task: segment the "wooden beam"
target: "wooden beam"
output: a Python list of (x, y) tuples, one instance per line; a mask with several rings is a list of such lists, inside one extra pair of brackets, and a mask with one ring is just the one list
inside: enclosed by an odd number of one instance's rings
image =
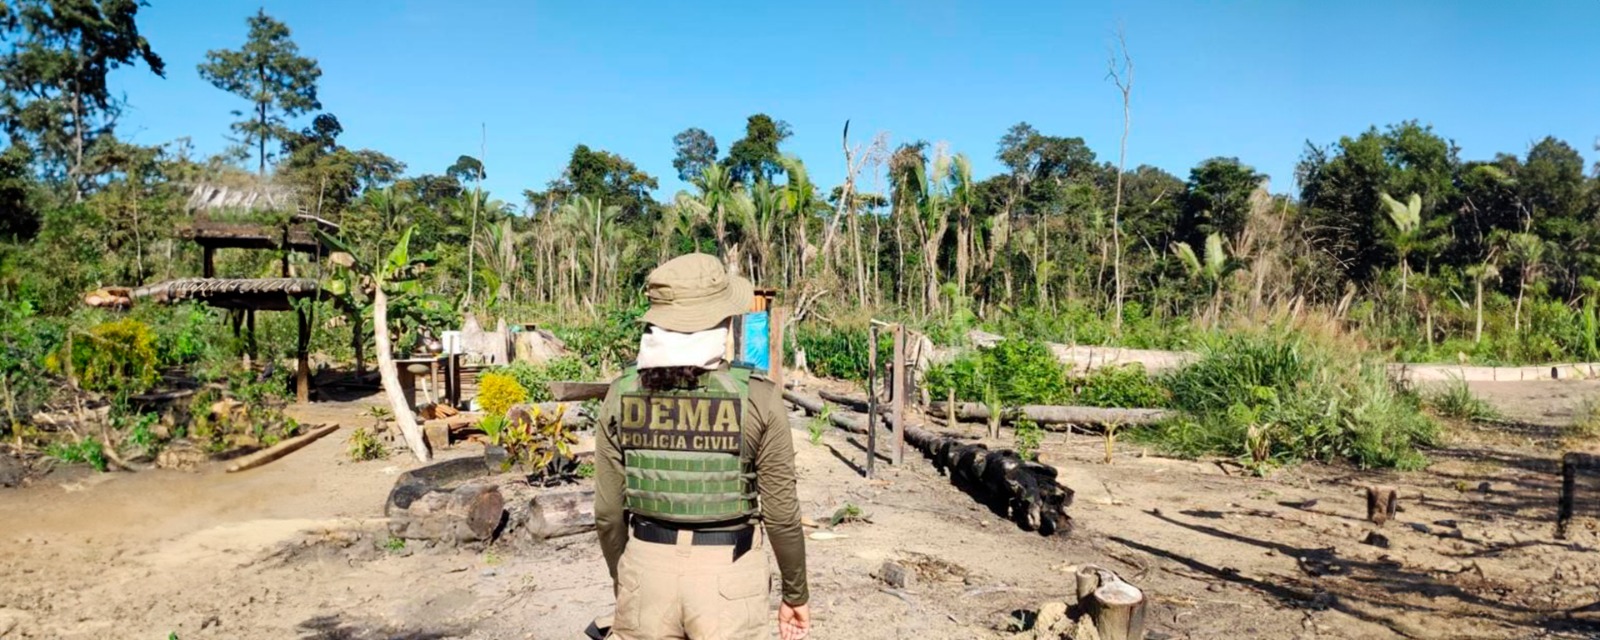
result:
[(553, 398), (557, 401), (570, 402), (604, 398), (610, 387), (610, 383), (602, 382), (559, 381), (547, 383)]
[[(1004, 409), (1002, 418), (1014, 414), (1044, 425), (1072, 424), (1077, 425), (1105, 425), (1112, 424), (1131, 426), (1154, 424), (1175, 415), (1174, 411), (1162, 409), (1140, 408), (1109, 408), (1074, 406), (1036, 405), (1024, 405), (1017, 407), (1008, 407)], [(987, 420), (992, 417), (989, 407), (980, 403), (963, 402), (957, 404), (956, 418), (962, 420)], [(929, 404), (929, 413), (939, 417), (947, 416), (946, 402), (940, 401)]]
[(210, 246), (203, 246), (203, 276), (207, 278), (212, 278), (216, 277), (215, 272), (215, 248)]

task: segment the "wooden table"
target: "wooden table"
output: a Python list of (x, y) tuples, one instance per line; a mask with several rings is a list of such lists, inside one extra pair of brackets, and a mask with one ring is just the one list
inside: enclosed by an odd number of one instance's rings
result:
[(418, 408), (416, 400), (416, 380), (419, 374), (410, 370), (412, 366), (419, 365), (426, 366), (428, 370), (426, 374), (435, 395), (435, 401), (447, 403), (454, 407), (459, 404), (459, 366), (450, 366), (454, 363), (458, 365), (460, 356), (458, 354), (395, 359), (399, 380), (407, 405), (414, 410)]

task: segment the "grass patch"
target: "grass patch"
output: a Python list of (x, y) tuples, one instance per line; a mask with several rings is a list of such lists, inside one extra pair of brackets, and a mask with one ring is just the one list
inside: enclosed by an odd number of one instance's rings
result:
[(1488, 420), (1498, 418), (1499, 414), (1490, 404), (1471, 393), (1466, 383), (1460, 380), (1453, 380), (1444, 388), (1426, 396), (1427, 405), (1442, 417), (1464, 420)]
[(1287, 329), (1275, 328), (1225, 335), (1208, 342), (1198, 361), (1161, 379), (1171, 395), (1171, 406), (1184, 414), (1149, 429), (1136, 430), (1129, 435), (1183, 456), (1222, 455), (1238, 457), (1259, 473), (1273, 466), (1307, 460), (1345, 460), (1364, 468), (1383, 467), (1417, 469), (1427, 462), (1417, 448), (1435, 442), (1438, 425), (1423, 412), (1417, 396), (1397, 389), (1388, 379), (1381, 364), (1328, 339), (1324, 344)]
[(1577, 439), (1593, 439), (1600, 438), (1600, 398), (1590, 396), (1583, 399), (1574, 409), (1573, 422), (1566, 428), (1567, 436)]

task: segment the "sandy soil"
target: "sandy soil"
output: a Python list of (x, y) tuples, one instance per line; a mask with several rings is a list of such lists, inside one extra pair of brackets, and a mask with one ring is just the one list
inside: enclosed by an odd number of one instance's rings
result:
[[(1424, 473), (1378, 473), (1311, 464), (1264, 479), (1240, 476), (1236, 467), (1155, 457), (1123, 443), (1108, 465), (1100, 437), (1052, 434), (1042, 454), (1077, 492), (1072, 536), (1047, 538), (1021, 531), (955, 489), (914, 453), (900, 469), (880, 462), (878, 480), (866, 481), (854, 470), (865, 458), (857, 438), (834, 431), (808, 445), (805, 418), (794, 421), (806, 514), (820, 520), (848, 501), (865, 509), (871, 522), (841, 525), (838, 539), (809, 541), (816, 638), (1004, 638), (1013, 612), (1068, 597), (1068, 564), (1101, 563), (1144, 587), (1153, 599), (1153, 638), (1600, 638), (1600, 538), (1591, 519), (1580, 521), (1569, 541), (1554, 540), (1556, 430), (1532, 425), (1459, 428)], [(54, 474), (28, 487), (0, 494), (0, 638), (298, 638), (303, 639), (576, 638), (589, 619), (610, 609), (612, 593), (598, 548), (591, 535), (565, 539), (533, 550), (389, 548), (381, 517), (383, 499), (398, 473), (415, 465), (404, 456), (360, 464), (345, 461), (345, 440), (369, 400), (295, 408), (303, 422), (338, 421), (346, 428), (280, 461), (245, 473), (156, 471), (109, 475)], [(1600, 386), (1551, 382), (1475, 389), (1522, 423), (1560, 424), (1560, 413)], [(1399, 486), (1404, 512), (1382, 528), (1366, 523), (1362, 487), (1375, 481)], [(869, 574), (891, 557), (918, 568), (918, 582), (905, 590), (889, 589)], [(1363, 542), (1376, 533), (1387, 547)], [(1600, 490), (1590, 486), (1590, 514)]]

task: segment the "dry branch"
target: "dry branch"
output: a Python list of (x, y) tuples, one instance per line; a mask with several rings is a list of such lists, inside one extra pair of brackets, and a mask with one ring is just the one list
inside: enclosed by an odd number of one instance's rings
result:
[(338, 424), (316, 426), (306, 433), (280, 442), (273, 446), (266, 449), (241, 458), (226, 468), (227, 473), (232, 473), (246, 470), (261, 466), (283, 457), (331, 433), (339, 428)]

